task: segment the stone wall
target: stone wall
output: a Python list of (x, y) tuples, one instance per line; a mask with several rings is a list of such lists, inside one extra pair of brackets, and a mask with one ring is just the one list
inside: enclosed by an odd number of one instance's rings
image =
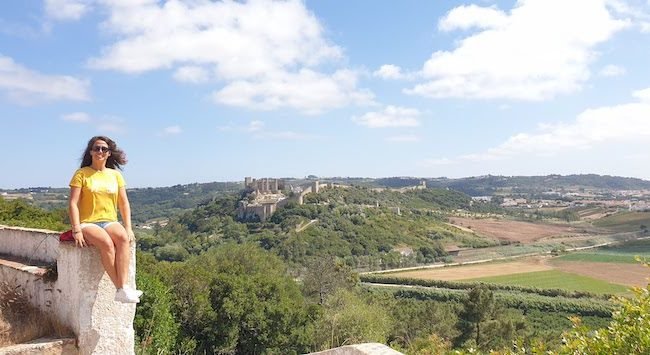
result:
[[(0, 226), (0, 258), (21, 261), (17, 263), (3, 263), (0, 267), (0, 281), (14, 282), (20, 284), (28, 295), (29, 302), (72, 331), (76, 335), (79, 354), (134, 354), (134, 336), (133, 321), (135, 313), (135, 304), (125, 304), (114, 301), (115, 288), (102, 267), (98, 250), (93, 247), (79, 248), (70, 242), (58, 242), (58, 232), (34, 229)], [(43, 281), (38, 267), (50, 263), (56, 263), (58, 275), (57, 281), (52, 282)], [(131, 245), (132, 261), (130, 269), (129, 284), (135, 286), (135, 245)]]

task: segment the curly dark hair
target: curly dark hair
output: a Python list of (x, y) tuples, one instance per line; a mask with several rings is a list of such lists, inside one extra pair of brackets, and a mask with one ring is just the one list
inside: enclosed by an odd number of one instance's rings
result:
[(90, 153), (96, 141), (100, 140), (107, 143), (111, 153), (106, 162), (106, 167), (114, 169), (122, 169), (121, 166), (127, 164), (126, 154), (122, 150), (118, 148), (116, 143), (108, 137), (104, 136), (94, 136), (89, 140), (86, 148), (82, 156), (81, 163), (80, 167), (82, 168), (87, 166), (91, 166), (92, 162), (92, 158)]

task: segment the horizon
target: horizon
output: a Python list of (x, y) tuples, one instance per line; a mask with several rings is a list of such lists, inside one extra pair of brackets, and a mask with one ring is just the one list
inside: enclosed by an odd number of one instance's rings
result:
[[(556, 176), (562, 177), (577, 176), (590, 176), (607, 177), (627, 179), (635, 179), (650, 182), (650, 179), (644, 179), (633, 177), (594, 174), (590, 173), (572, 174), (563, 175), (559, 174), (537, 175), (494, 175), (490, 174), (452, 178), (443, 176), (437, 177), (407, 176), (385, 176), (379, 177), (357, 176), (317, 176), (316, 178), (302, 177), (274, 177), (270, 176), (256, 177), (252, 176), (253, 179), (260, 179), (267, 178), (285, 180), (313, 180), (360, 179), (370, 179), (375, 180), (393, 178), (412, 179), (435, 180), (456, 180), (491, 177), (518, 178), (530, 178)], [(237, 180), (220, 180), (199, 182), (199, 181), (160, 186), (127, 186), (127, 189), (167, 188), (173, 187), (178, 185), (183, 186), (198, 184), (223, 183), (244, 183), (244, 178)], [(48, 188), (57, 189), (68, 188), (68, 186), (30, 186), (11, 188), (7, 188), (0, 186), (0, 190), (7, 191), (26, 189), (50, 189)]]
[(650, 74), (650, 0), (482, 0), (439, 2), (402, 1), (397, 3), (362, 0), (344, 4), (316, 0), (194, 1), (41, 0), (0, 3), (0, 140), (5, 151), (0, 156), (0, 189), (15, 189), (25, 186), (66, 186), (78, 165), (81, 154), (90, 136), (109, 135), (126, 153), (130, 162), (123, 168), (127, 187), (160, 187), (196, 183), (238, 181), (245, 176), (365, 176), (369, 178), (399, 176), (443, 176), (451, 179), (484, 176), (608, 175), (650, 180)]

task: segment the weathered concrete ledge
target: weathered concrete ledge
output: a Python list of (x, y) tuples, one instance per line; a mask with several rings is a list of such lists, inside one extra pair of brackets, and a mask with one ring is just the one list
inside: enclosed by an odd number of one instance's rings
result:
[(344, 346), (323, 351), (309, 354), (307, 355), (405, 355), (383, 344), (379, 343), (362, 343), (364, 344), (359, 344)]
[(15, 227), (0, 225), (0, 254), (5, 254), (45, 263), (52, 263), (57, 260), (59, 241), (59, 232), (49, 230)]
[(64, 338), (60, 339), (48, 338), (40, 338), (24, 344), (14, 345), (0, 349), (0, 353), (4, 355), (61, 355), (76, 354), (79, 352), (75, 344), (76, 340), (73, 338)]
[[(55, 282), (46, 282), (40, 277), (41, 271), (29, 265), (17, 265), (15, 261), (6, 261), (0, 265), (0, 280), (21, 285), (30, 303), (63, 326), (69, 328), (76, 335), (79, 354), (134, 354), (134, 336), (133, 321), (135, 314), (135, 304), (125, 304), (114, 301), (115, 288), (103, 269), (98, 250), (93, 247), (79, 248), (70, 242), (59, 242), (58, 237), (59, 233), (52, 231), (0, 226), (0, 253), (25, 260), (36, 260), (47, 263), (56, 261), (58, 277)], [(132, 260), (129, 275), (129, 284), (135, 287), (135, 244), (131, 245)]]

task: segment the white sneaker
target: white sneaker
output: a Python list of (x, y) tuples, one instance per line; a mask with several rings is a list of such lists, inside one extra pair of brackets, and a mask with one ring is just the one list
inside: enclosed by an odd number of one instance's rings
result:
[(117, 290), (115, 296), (114, 300), (119, 302), (126, 303), (138, 303), (140, 302), (139, 297), (136, 296), (135, 292), (132, 291), (127, 289), (122, 288)]
[(127, 290), (127, 292), (131, 292), (133, 294), (138, 298), (142, 297), (143, 291), (135, 289), (128, 285), (125, 285), (123, 288)]

